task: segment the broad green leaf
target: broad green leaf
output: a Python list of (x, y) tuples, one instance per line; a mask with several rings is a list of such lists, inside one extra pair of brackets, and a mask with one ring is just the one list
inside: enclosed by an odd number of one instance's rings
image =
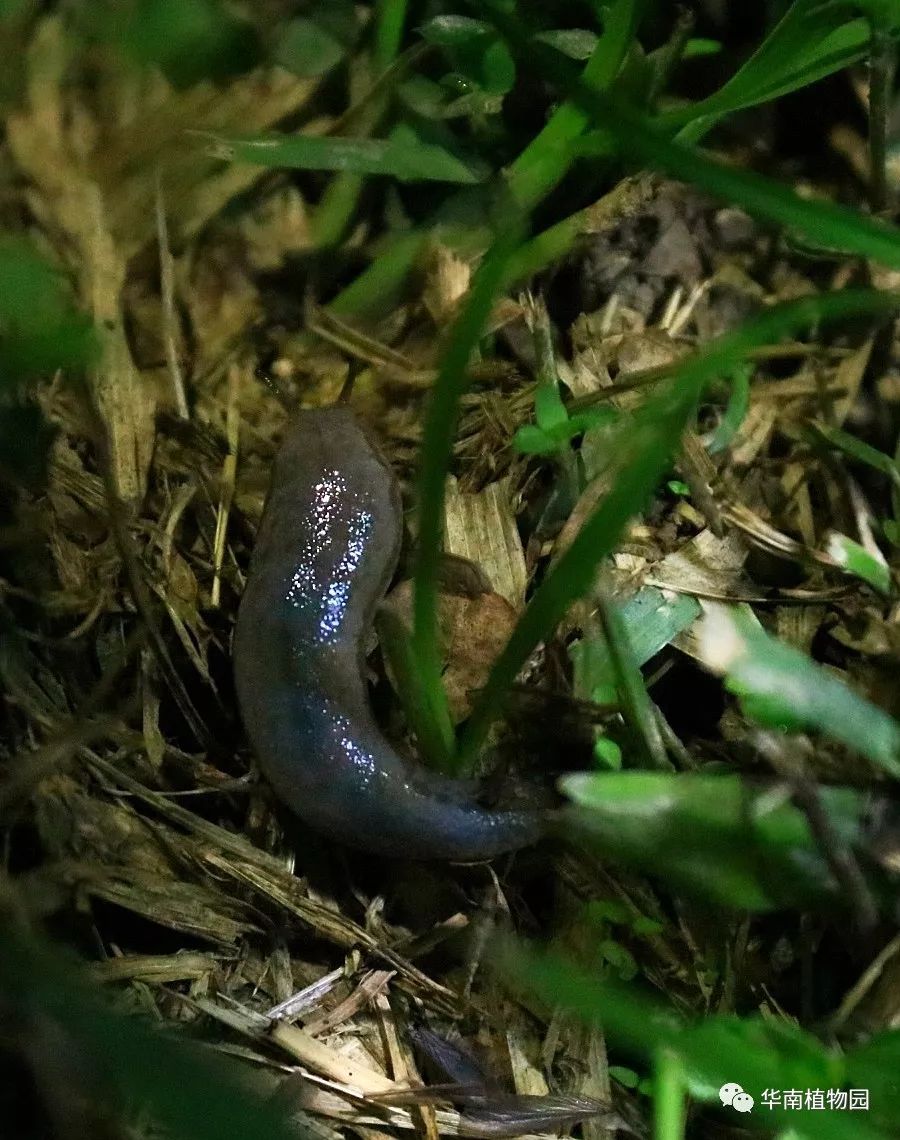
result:
[[(652, 585), (643, 588), (618, 607), (619, 618), (625, 630), (637, 665), (642, 666), (669, 644), (680, 633), (691, 625), (701, 613), (700, 603), (689, 594), (665, 593)], [(604, 639), (599, 638), (582, 639), (571, 646), (570, 655), (585, 686), (585, 693), (592, 693), (614, 682), (614, 671)]]
[(70, 288), (64, 276), (45, 260), (28, 240), (8, 237), (0, 239), (0, 388), (39, 375), (50, 373), (59, 368), (82, 369), (88, 364), (95, 350), (95, 339), (90, 320), (76, 310)]
[(894, 776), (900, 778), (900, 725), (884, 711), (861, 697), (840, 680), (793, 647), (768, 636), (762, 628), (747, 621), (734, 608), (711, 604), (700, 630), (698, 649), (706, 667), (726, 676), (726, 686), (737, 695), (746, 714), (765, 726), (784, 731), (817, 730), (847, 745)]
[(534, 38), (561, 52), (570, 58), (580, 61), (587, 60), (596, 48), (599, 38), (596, 33), (586, 29), (556, 29), (540, 33)]
[(502, 95), (511, 88), (515, 80), (515, 65), (507, 47), (489, 24), (465, 16), (447, 15), (435, 17), (419, 28), (424, 39), (443, 48), (452, 65), (462, 78), (468, 79), (487, 95)]
[(124, 17), (120, 5), (108, 5), (112, 10), (106, 15), (107, 4), (98, 5), (94, 14), (98, 29), (119, 39), (134, 58), (145, 64), (158, 66), (173, 83), (179, 86), (187, 86), (205, 78), (223, 79), (254, 67), (260, 59), (260, 45), (256, 31), (251, 24), (232, 15), (227, 5), (216, 0), (138, 0), (137, 4), (126, 6)]
[(620, 416), (614, 409), (600, 407), (575, 413), (556, 422), (551, 426), (524, 425), (518, 429), (513, 439), (513, 445), (521, 454), (549, 455), (567, 450), (572, 440), (577, 436), (596, 427), (605, 427), (613, 424)]
[(870, 1113), (876, 1123), (888, 1126), (891, 1130), (890, 1134), (896, 1134), (897, 1123), (900, 1118), (900, 1030), (894, 1029), (881, 1033), (857, 1048), (848, 1052), (845, 1063), (848, 1086), (869, 1090)]
[[(836, 890), (827, 863), (814, 842), (805, 815), (790, 802), (790, 790), (782, 785), (753, 788), (735, 775), (676, 774), (634, 771), (611, 773), (579, 773), (562, 778), (560, 788), (577, 806), (566, 813), (567, 826), (578, 828), (587, 844), (606, 858), (668, 881), (674, 887), (737, 909), (764, 910), (808, 903), (813, 897), (823, 901)], [(835, 829), (847, 843), (859, 835), (863, 799), (851, 789), (821, 789), (823, 803)]]
[(881, 552), (871, 552), (857, 542), (842, 534), (832, 531), (827, 538), (824, 550), (845, 572), (861, 579), (883, 594), (889, 594), (891, 585), (890, 570)]
[(538, 426), (544, 433), (553, 433), (568, 423), (568, 414), (556, 383), (551, 382), (539, 384), (535, 392), (535, 419)]
[(501, 96), (512, 89), (516, 77), (516, 66), (507, 46), (501, 39), (495, 39), (485, 50), (482, 57), (480, 78), (483, 89), (488, 95)]
[(330, 28), (315, 19), (299, 17), (288, 23), (280, 37), (274, 58), (282, 67), (296, 75), (312, 77), (324, 74), (341, 61), (346, 52), (346, 43)]

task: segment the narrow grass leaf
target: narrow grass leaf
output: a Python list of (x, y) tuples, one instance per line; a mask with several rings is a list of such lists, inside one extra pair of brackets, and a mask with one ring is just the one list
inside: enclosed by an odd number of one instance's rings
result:
[(435, 702), (425, 682), (425, 677), (420, 669), (408, 630), (398, 616), (389, 608), (383, 607), (376, 616), (376, 625), (380, 647), (387, 660), (396, 690), (424, 761), (435, 768), (447, 770), (455, 744), (453, 729), (446, 702)]
[(607, 598), (601, 595), (598, 599), (597, 611), (601, 623), (623, 715), (631, 728), (643, 754), (635, 759), (635, 766), (669, 770), (672, 766), (667, 756), (659, 725), (626, 629), (620, 619), (618, 611)]
[(394, 177), (401, 181), (432, 181), (463, 184), (480, 182), (487, 172), (479, 163), (465, 161), (442, 147), (424, 142), (387, 139), (335, 138), (270, 134), (259, 136), (212, 136), (211, 150), (214, 156), (228, 161), (248, 163), (273, 168), (325, 170)]
[(446, 473), (449, 469), (461, 398), (466, 386), (469, 360), (481, 334), (510, 258), (519, 243), (522, 226), (517, 209), (511, 209), (508, 224), (484, 258), (475, 274), (466, 304), (452, 328), (428, 406), (422, 440), (417, 488), (418, 543), (415, 570), (414, 623), (413, 644), (422, 678), (423, 690), (432, 704), (434, 715), (440, 723), (447, 718), (446, 699), (442, 686), (437, 626), (438, 575), (443, 527)]
[(810, 422), (809, 429), (824, 442), (841, 451), (850, 458), (868, 466), (888, 477), (896, 487), (900, 487), (900, 468), (894, 458), (868, 444), (842, 429), (820, 422)]
[(706, 446), (711, 455), (719, 454), (727, 448), (737, 433), (747, 414), (750, 402), (750, 381), (753, 370), (747, 366), (736, 368), (730, 379), (731, 389), (727, 407), (718, 425), (710, 435)]
[(466, 765), (478, 753), (491, 723), (501, 713), (502, 701), (530, 653), (551, 634), (574, 600), (585, 594), (592, 585), (597, 565), (613, 550), (627, 522), (642, 509), (667, 466), (696, 400), (694, 390), (688, 383), (679, 391), (668, 390), (651, 402), (616, 433), (612, 447), (619, 458), (618, 472), (609, 495), (587, 521), (555, 568), (536, 591), (491, 672), (468, 723), (461, 747), (461, 762)]
[[(547, 124), (511, 165), (506, 176), (510, 191), (516, 199), (526, 207), (533, 207), (559, 182), (577, 156), (572, 145), (590, 122), (591, 110), (581, 105), (578, 100), (567, 99), (555, 112)], [(641, 4), (636, 0), (612, 0), (604, 14), (604, 30), (581, 74), (581, 81), (587, 89), (594, 91), (606, 90), (613, 84), (634, 42), (641, 13)], [(555, 58), (556, 54), (552, 48), (534, 41), (535, 48)], [(519, 49), (524, 45), (527, 59), (527, 36), (519, 31)]]
[(867, 20), (859, 17), (859, 5), (849, 0), (795, 0), (750, 58), (718, 91), (687, 108), (662, 117), (661, 122), (667, 125), (701, 119), (705, 130), (724, 116), (777, 98), (799, 89), (858, 62), (867, 53), (871, 30)]

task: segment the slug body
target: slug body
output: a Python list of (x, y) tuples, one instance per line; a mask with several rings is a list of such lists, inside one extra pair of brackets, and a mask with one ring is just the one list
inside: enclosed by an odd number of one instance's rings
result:
[(345, 406), (297, 413), (278, 454), (235, 630), (234, 667), (242, 718), (260, 764), (281, 800), (309, 826), (363, 850), (418, 859), (482, 859), (535, 842), (543, 829), (537, 812), (489, 811), (460, 797), (460, 784), (408, 763), (380, 732), (370, 709), (365, 676), (365, 648), (374, 613), (394, 574), (403, 533), (399, 489), (391, 470)]

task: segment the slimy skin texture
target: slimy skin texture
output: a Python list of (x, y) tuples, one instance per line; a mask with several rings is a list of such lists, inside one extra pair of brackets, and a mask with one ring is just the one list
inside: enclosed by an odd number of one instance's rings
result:
[(544, 830), (537, 812), (491, 811), (461, 798), (459, 784), (409, 763), (386, 740), (372, 716), (365, 677), (365, 648), (374, 613), (394, 574), (402, 536), (401, 502), (395, 477), (347, 407), (297, 412), (278, 454), (235, 630), (233, 657), (238, 697), (245, 727), (262, 769), (282, 801), (309, 827), (362, 850), (414, 859), (479, 860), (528, 845)]

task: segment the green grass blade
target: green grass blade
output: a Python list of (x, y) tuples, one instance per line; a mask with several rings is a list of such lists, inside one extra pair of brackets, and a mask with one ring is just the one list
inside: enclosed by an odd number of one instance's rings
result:
[(233, 136), (213, 135), (212, 155), (228, 161), (248, 163), (273, 168), (325, 170), (394, 177), (401, 181), (437, 181), (446, 183), (469, 184), (481, 181), (486, 173), (478, 163), (465, 161), (440, 146), (415, 140), (317, 137), (297, 135)]
[[(488, 247), (492, 238), (491, 229), (471, 219), (484, 210), (484, 200), (474, 202), (471, 197), (453, 200), (432, 218), (430, 225), (400, 236), (392, 243), (386, 256), (378, 260), (328, 306), (339, 316), (387, 311), (398, 295), (414, 260), (426, 248), (432, 232), (438, 231), (442, 242), (466, 257)], [(566, 102), (556, 111), (547, 124), (503, 174), (503, 180), (515, 200), (530, 208), (538, 203), (566, 173), (576, 156), (571, 144), (581, 132), (588, 116), (573, 103)], [(606, 29), (584, 71), (594, 89), (612, 84), (633, 41), (642, 5), (635, 0), (617, 0), (607, 14)], [(577, 219), (552, 233), (540, 246), (541, 265), (566, 252), (577, 234)], [(528, 275), (528, 266), (506, 273), (506, 282)]]
[[(525, 208), (533, 207), (563, 176), (575, 157), (571, 144), (579, 137), (590, 121), (590, 113), (573, 100), (566, 100), (556, 111), (543, 129), (511, 165), (506, 175), (512, 196)], [(616, 0), (606, 9), (603, 33), (581, 74), (581, 81), (591, 90), (603, 91), (609, 88), (617, 76), (635, 37), (643, 5), (637, 0)]]
[(439, 724), (449, 719), (442, 682), (437, 626), (438, 574), (442, 540), (446, 473), (449, 469), (461, 398), (465, 389), (468, 364), (501, 284), (508, 261), (520, 241), (521, 226), (514, 208), (507, 225), (476, 271), (467, 301), (451, 331), (428, 407), (421, 446), (417, 510), (418, 524), (415, 584), (413, 645), (423, 678), (423, 687), (430, 697), (433, 714)]
[(376, 25), (374, 41), (373, 59), (376, 70), (383, 71), (393, 62), (400, 48), (407, 14), (407, 0), (376, 0)]
[(602, 596), (598, 600), (598, 614), (604, 635), (605, 646), (608, 653), (623, 714), (641, 748), (643, 755), (637, 759), (636, 766), (665, 770), (673, 768), (667, 755), (659, 724), (625, 626), (609, 598)]
[(654, 1059), (654, 1140), (681, 1140), (684, 1136), (684, 1128), (686, 1111), (684, 1081), (681, 1062), (677, 1055), (666, 1049), (659, 1049)]
[(451, 764), (450, 758), (455, 748), (455, 737), (445, 701), (435, 701), (414, 649), (408, 629), (399, 616), (388, 607), (382, 607), (376, 617), (376, 627), (380, 648), (387, 662), (408, 723), (415, 737), (419, 753), (426, 764), (447, 771)]
[(809, 430), (826, 443), (838, 449), (851, 459), (864, 464), (888, 477), (895, 486), (900, 486), (900, 468), (894, 458), (868, 444), (844, 430), (822, 422), (812, 421), (809, 425)]
[(704, 130), (726, 115), (767, 102), (797, 90), (861, 60), (868, 50), (870, 31), (868, 21), (859, 17), (859, 5), (849, 1), (836, 3), (832, 0), (796, 0), (749, 59), (718, 91), (691, 106), (661, 117), (660, 123), (670, 127), (702, 119)]
[(483, 744), (488, 728), (501, 711), (502, 701), (532, 650), (550, 635), (575, 599), (583, 595), (592, 586), (597, 564), (611, 553), (627, 522), (642, 509), (668, 464), (696, 400), (695, 388), (686, 382), (679, 391), (668, 390), (650, 402), (630, 422), (622, 424), (610, 447), (620, 458), (619, 470), (611, 492), (586, 523), (555, 568), (536, 591), (494, 667), (467, 724), (460, 751), (462, 765), (470, 763)]

